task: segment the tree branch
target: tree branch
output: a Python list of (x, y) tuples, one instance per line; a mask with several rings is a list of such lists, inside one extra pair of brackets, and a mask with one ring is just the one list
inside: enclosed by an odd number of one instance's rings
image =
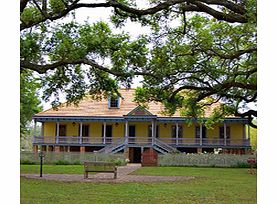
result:
[[(21, 70), (22, 69), (29, 69), (38, 72), (39, 74), (43, 74), (47, 72), (49, 70), (53, 70), (59, 67), (70, 65), (85, 64), (100, 70), (106, 72), (115, 76), (131, 76), (131, 74), (129, 73), (120, 72), (109, 69), (96, 63), (95, 61), (91, 60), (84, 58), (86, 59), (70, 60), (62, 60), (51, 64), (47, 64), (43, 65), (35, 64), (25, 60), (21, 60), (20, 63)], [(146, 72), (141, 72), (137, 71), (132, 73), (135, 75), (141, 75), (155, 77), (156, 79), (156, 76), (154, 74)]]
[[(232, 22), (247, 23), (247, 18), (243, 15), (245, 12), (245, 8), (241, 5), (236, 5), (229, 1), (225, 0), (201, 0), (197, 1), (187, 0), (170, 0), (160, 3), (153, 7), (146, 9), (138, 9), (130, 7), (126, 5), (115, 0), (111, 0), (104, 3), (76, 3), (77, 1), (73, 2), (72, 4), (67, 6), (67, 8), (63, 10), (58, 14), (50, 13), (45, 17), (37, 21), (33, 22), (29, 22), (26, 24), (20, 24), (20, 30), (23, 30), (29, 28), (47, 20), (52, 20), (50, 21), (56, 20), (65, 16), (71, 11), (80, 8), (87, 8), (112, 7), (115, 9), (119, 9), (127, 13), (135, 15), (139, 17), (145, 15), (154, 14), (165, 9), (167, 9), (173, 5), (182, 4), (182, 11), (189, 11), (204, 12), (211, 15), (215, 18), (219, 20), (224, 20), (228, 22)], [(217, 11), (208, 6), (202, 3), (220, 5), (226, 8), (231, 10), (232, 12), (231, 14), (227, 14), (223, 12)], [(28, 0), (21, 0), (20, 10), (23, 11), (27, 4)], [(188, 5), (184, 5), (185, 2), (192, 3)]]
[(30, 0), (20, 0), (20, 13), (24, 12), (23, 11), (26, 7), (29, 1)]

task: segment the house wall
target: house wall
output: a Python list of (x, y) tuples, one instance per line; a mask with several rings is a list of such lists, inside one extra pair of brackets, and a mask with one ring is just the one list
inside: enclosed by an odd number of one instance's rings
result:
[(56, 123), (52, 122), (45, 122), (44, 125), (44, 136), (48, 137), (53, 136), (53, 138), (56, 134)]
[[(152, 124), (149, 122), (129, 122), (129, 125), (136, 125), (136, 137), (148, 137), (148, 126)], [(243, 125), (240, 123), (232, 123), (226, 125), (230, 127), (231, 139), (243, 139)], [(89, 137), (101, 137), (102, 133), (102, 122), (94, 122), (92, 123), (83, 123), (83, 125), (89, 125)], [(175, 123), (167, 123), (165, 126), (163, 122), (158, 124), (159, 128), (160, 138), (172, 138), (171, 131), (172, 125), (176, 126)], [(183, 128), (183, 133), (182, 138), (195, 138), (195, 128), (196, 124), (179, 123)], [(107, 123), (107, 125), (112, 125), (112, 131), (113, 137), (124, 137), (125, 133), (125, 123), (118, 123), (118, 125), (116, 128), (115, 123)], [(66, 125), (66, 136), (78, 136), (79, 127), (79, 123), (76, 123), (74, 127), (72, 122), (68, 122), (64, 123), (60, 123), (60, 125)], [(44, 136), (48, 137), (56, 135), (56, 122), (44, 122)], [(223, 125), (220, 124), (215, 124), (211, 129), (207, 129), (207, 138), (212, 139), (219, 138), (219, 127)]]

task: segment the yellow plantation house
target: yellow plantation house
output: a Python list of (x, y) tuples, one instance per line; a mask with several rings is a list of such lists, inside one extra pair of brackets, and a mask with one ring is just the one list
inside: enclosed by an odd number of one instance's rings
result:
[[(82, 99), (78, 106), (70, 105), (71, 106), (61, 105), (58, 110), (50, 109), (36, 114), (33, 118), (35, 122), (35, 130), (37, 122), (41, 122), (41, 135), (37, 137), (36, 130), (33, 143), (34, 151), (38, 151), (39, 145), (43, 151), (90, 152), (102, 152), (111, 153), (124, 152), (131, 162), (140, 162), (142, 152), (147, 149), (153, 148), (160, 153), (176, 152), (197, 153), (205, 151), (209, 152), (213, 152), (215, 148), (220, 148), (227, 153), (244, 153), (250, 149), (250, 136), (246, 132), (246, 126), (247, 120), (242, 118), (232, 117), (225, 118), (223, 122), (208, 129), (197, 120), (189, 124), (189, 118), (181, 117), (178, 112), (171, 116), (162, 115), (163, 108), (162, 104), (151, 102), (146, 110), (133, 101), (135, 89), (121, 89), (120, 92), (123, 98), (109, 98), (105, 100), (97, 101), (93, 101), (89, 98)], [(211, 108), (206, 113), (207, 117), (212, 108)]]

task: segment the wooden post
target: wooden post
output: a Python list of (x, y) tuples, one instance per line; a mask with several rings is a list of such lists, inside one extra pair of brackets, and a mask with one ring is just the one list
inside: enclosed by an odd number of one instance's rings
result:
[(34, 120), (34, 136), (38, 135), (36, 134), (37, 122), (38, 121)]
[(243, 124), (243, 138), (245, 141), (246, 137), (246, 126), (247, 125)]
[(202, 139), (203, 125), (201, 123), (200, 128), (200, 145), (201, 147), (203, 143)]
[(103, 133), (103, 144), (106, 144), (106, 122), (104, 122), (103, 125), (104, 126)]
[(57, 122), (56, 125), (57, 126), (56, 131), (56, 143), (59, 143), (59, 122)]
[(250, 139), (250, 127), (251, 126), (247, 125), (248, 129), (248, 138), (246, 139)]
[(246, 145), (247, 144), (246, 135), (246, 126), (247, 125), (243, 124), (243, 145)]
[(41, 122), (41, 136), (44, 137), (44, 122)]
[(226, 123), (224, 123), (224, 146), (227, 146), (227, 134)]
[(80, 133), (79, 143), (82, 144), (82, 137), (83, 129), (82, 131), (83, 127), (83, 123), (81, 121), (80, 126), (80, 131), (79, 135)]
[(129, 144), (128, 143), (128, 121), (126, 121), (125, 124), (125, 145)]
[(151, 123), (152, 123), (152, 146), (154, 143), (154, 124), (155, 126), (154, 122), (154, 118)]
[(179, 137), (178, 132), (179, 134), (179, 127), (177, 122), (176, 125), (176, 145), (178, 145), (178, 141)]

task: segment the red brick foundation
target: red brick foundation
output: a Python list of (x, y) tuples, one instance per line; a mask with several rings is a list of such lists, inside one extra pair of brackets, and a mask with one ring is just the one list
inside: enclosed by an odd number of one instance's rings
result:
[(55, 146), (54, 149), (55, 152), (60, 152), (60, 146)]

